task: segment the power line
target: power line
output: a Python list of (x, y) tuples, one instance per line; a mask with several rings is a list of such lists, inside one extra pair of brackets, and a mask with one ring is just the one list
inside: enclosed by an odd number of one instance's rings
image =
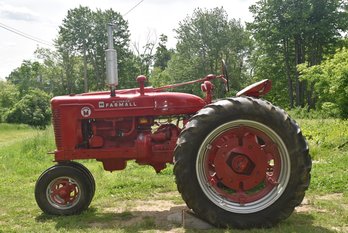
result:
[[(30, 35), (19, 30), (6, 25), (2, 23), (0, 23), (0, 27), (11, 32), (16, 34), (25, 38), (47, 46), (54, 47), (53, 45), (46, 41), (36, 37)], [(140, 0), (140, 1), (124, 14), (123, 13), (123, 17), (124, 17), (140, 5), (144, 0)]]
[(123, 15), (124, 17), (129, 13), (132, 11), (141, 4), (144, 0), (142, 0), (140, 1), (129, 10)]
[(11, 32), (28, 39), (36, 42), (42, 44), (52, 47), (54, 46), (48, 42), (36, 37), (30, 35), (16, 29), (6, 25), (2, 23), (0, 23), (0, 27)]
[(44, 44), (48, 46), (53, 46), (48, 42), (46, 41), (36, 37), (30, 35), (19, 30), (6, 25), (2, 23), (0, 23), (0, 27), (1, 27), (9, 31), (26, 38), (42, 44)]

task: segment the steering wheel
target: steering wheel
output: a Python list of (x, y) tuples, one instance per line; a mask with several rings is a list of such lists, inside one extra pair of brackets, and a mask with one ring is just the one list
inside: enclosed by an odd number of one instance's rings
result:
[(229, 78), (227, 70), (227, 66), (225, 61), (226, 60), (222, 59), (222, 73), (224, 77), (225, 80), (224, 81), (225, 91), (228, 92), (229, 92)]

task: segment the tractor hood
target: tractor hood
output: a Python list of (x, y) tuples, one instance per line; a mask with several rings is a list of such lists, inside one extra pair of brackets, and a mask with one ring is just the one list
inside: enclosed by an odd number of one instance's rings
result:
[(206, 105), (205, 101), (199, 97), (191, 94), (171, 92), (154, 92), (147, 88), (144, 93), (140, 93), (138, 89), (122, 90), (116, 92), (116, 96), (112, 97), (109, 92), (100, 92), (72, 95), (54, 97), (51, 101), (52, 110), (54, 111), (63, 108), (69, 108), (71, 112), (69, 113), (76, 117), (76, 114), (83, 118), (105, 118), (135, 116), (161, 116), (172, 115), (193, 114)]

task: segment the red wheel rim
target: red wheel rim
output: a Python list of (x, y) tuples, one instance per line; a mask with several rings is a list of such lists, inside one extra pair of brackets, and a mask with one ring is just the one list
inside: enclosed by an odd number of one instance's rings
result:
[(271, 129), (265, 125), (257, 122), (246, 120), (240, 120), (227, 123), (219, 127), (209, 134), (203, 143), (199, 151), (196, 166), (198, 180), (203, 190), (208, 198), (231, 211), (246, 213), (253, 212), (265, 208), (279, 198), (287, 183), (290, 175), (289, 158), (288, 153), (284, 144), (280, 137)]
[(79, 185), (74, 179), (67, 177), (60, 177), (55, 179), (48, 185), (46, 195), (48, 200), (50, 204), (56, 208), (61, 209), (66, 209), (71, 208), (77, 204), (80, 198), (80, 189)]

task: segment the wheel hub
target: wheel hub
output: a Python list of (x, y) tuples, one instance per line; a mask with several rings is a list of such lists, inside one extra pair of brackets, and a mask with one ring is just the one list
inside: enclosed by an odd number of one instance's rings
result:
[(230, 167), (234, 172), (239, 174), (250, 175), (255, 167), (254, 163), (248, 158), (248, 156), (241, 154), (237, 154), (233, 153), (228, 157), (230, 158), (226, 161), (228, 166), (230, 166)]
[(64, 199), (68, 196), (68, 192), (63, 188), (62, 188), (58, 191), (58, 195), (62, 198)]
[(225, 186), (236, 191), (243, 191), (252, 189), (265, 180), (266, 172), (269, 166), (267, 156), (268, 156), (262, 145), (260, 145), (255, 134), (241, 130), (240, 132), (236, 131), (231, 131), (228, 133), (222, 135), (212, 142), (211, 146), (216, 149), (211, 150), (211, 154), (214, 154), (214, 158), (213, 162), (215, 167), (216, 175), (219, 181)]
[(78, 201), (80, 197), (79, 190), (79, 188), (75, 180), (65, 177), (61, 177), (56, 179), (50, 183), (47, 189), (47, 193), (48, 201), (54, 206), (59, 209), (64, 209), (69, 208), (75, 205)]

